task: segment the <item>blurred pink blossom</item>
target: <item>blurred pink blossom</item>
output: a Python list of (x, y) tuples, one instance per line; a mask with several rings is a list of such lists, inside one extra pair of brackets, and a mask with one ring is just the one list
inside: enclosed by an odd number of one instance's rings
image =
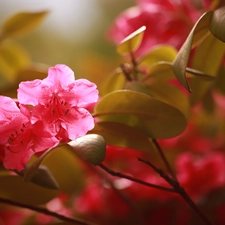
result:
[(172, 1), (166, 0), (162, 1), (152, 0), (137, 0), (137, 5), (133, 7), (129, 8), (120, 14), (116, 19), (114, 23), (111, 27), (108, 32), (108, 37), (118, 44), (126, 37), (133, 32), (142, 26), (146, 26), (146, 30), (141, 44), (139, 48), (135, 54), (139, 57), (149, 51), (151, 47), (157, 44), (169, 44), (179, 49), (183, 43), (194, 24), (200, 16), (203, 11), (196, 7), (193, 1), (178, 1), (174, 0)]

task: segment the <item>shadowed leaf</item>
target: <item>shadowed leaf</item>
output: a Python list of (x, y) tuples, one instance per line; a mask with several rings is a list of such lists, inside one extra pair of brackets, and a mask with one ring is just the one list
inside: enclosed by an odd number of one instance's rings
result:
[(44, 204), (54, 198), (58, 195), (58, 191), (56, 190), (48, 189), (37, 185), (30, 182), (26, 183), (21, 177), (9, 175), (10, 176), (0, 176), (0, 197), (1, 197), (27, 204), (34, 204), (32, 205), (40, 204)]
[(177, 55), (173, 62), (173, 70), (175, 75), (181, 84), (189, 91), (191, 91), (191, 90), (187, 81), (185, 72), (189, 59), (191, 50), (193, 46), (195, 46), (203, 40), (210, 34), (208, 26), (209, 28), (210, 19), (213, 13), (213, 12), (209, 11), (211, 12), (207, 12), (201, 16), (202, 17), (198, 20), (189, 34), (187, 38)]
[[(46, 166), (40, 165), (35, 171), (35, 173), (30, 180), (32, 182), (43, 187), (51, 189), (58, 189), (59, 187), (58, 183), (57, 182), (49, 170)], [(28, 166), (27, 168), (22, 171), (18, 173), (19, 175), (24, 176), (24, 175), (29, 168)]]

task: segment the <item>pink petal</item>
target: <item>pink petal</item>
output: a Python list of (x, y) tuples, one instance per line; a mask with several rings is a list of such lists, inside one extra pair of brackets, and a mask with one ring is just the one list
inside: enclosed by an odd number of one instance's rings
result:
[(89, 104), (90, 104), (94, 103), (98, 101), (98, 90), (95, 88), (97, 88), (95, 84), (85, 79), (78, 79), (80, 80), (76, 80), (73, 84), (69, 85), (68, 89), (69, 88), (71, 88), (70, 92), (63, 92), (60, 97), (61, 97), (67, 101), (73, 106), (81, 107), (85, 107)]
[(5, 144), (7, 141), (10, 135), (15, 132), (15, 130), (19, 129), (22, 125), (22, 124), (27, 122), (28, 120), (20, 111), (20, 110), (17, 106), (14, 100), (8, 97), (0, 96), (0, 144)]
[(59, 84), (62, 87), (66, 86), (70, 84), (75, 81), (74, 73), (68, 66), (61, 64), (59, 64), (54, 67), (50, 67), (48, 71), (48, 77), (45, 79), (43, 81), (44, 84), (48, 84), (50, 83), (56, 86), (56, 88)]
[(18, 153), (18, 149), (8, 150), (5, 151), (5, 155), (3, 160), (3, 164), (6, 169), (10, 169), (14, 170), (15, 169), (19, 171), (23, 170), (24, 169), (26, 164), (30, 159), (30, 158), (34, 153), (31, 149), (27, 149), (25, 145), (24, 148), (20, 148), (20, 150)]
[(42, 91), (43, 91), (41, 87), (41, 83), (42, 81), (38, 79), (31, 81), (21, 82), (19, 85), (19, 89), (17, 90), (18, 94), (17, 96), (20, 103), (25, 104), (37, 105), (39, 101), (39, 97), (40, 99), (42, 95)]
[(77, 138), (86, 134), (89, 130), (93, 129), (94, 125), (94, 120), (92, 116), (86, 109), (78, 108), (77, 109), (73, 108), (67, 113), (67, 114), (61, 124), (64, 129), (67, 130), (69, 139), (71, 140), (75, 140)]

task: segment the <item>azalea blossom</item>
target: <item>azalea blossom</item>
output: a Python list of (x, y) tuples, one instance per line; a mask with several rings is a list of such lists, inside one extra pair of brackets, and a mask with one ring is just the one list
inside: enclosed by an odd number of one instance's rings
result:
[(39, 120), (42, 120), (49, 131), (58, 138), (63, 141), (74, 140), (78, 137), (84, 135), (94, 127), (94, 120), (88, 109), (89, 106), (98, 101), (98, 92), (95, 84), (85, 79), (75, 80), (73, 71), (65, 65), (59, 64), (54, 67), (49, 68), (47, 79), (39, 80), (39, 79), (31, 81), (21, 82), (18, 91), (18, 99), (20, 103), (34, 105), (32, 119), (32, 124)]
[(112, 40), (118, 45), (123, 39), (136, 30), (143, 26), (146, 26), (142, 42), (139, 48), (135, 53), (137, 56), (141, 56), (148, 52), (150, 48), (157, 44), (169, 44), (179, 49), (182, 45), (193, 26), (204, 10), (203, 9), (195, 8), (195, 4), (191, 1), (171, 1), (167, 0), (163, 1), (149, 0), (137, 0), (137, 5), (133, 7), (129, 8), (123, 12), (118, 16), (113, 24), (110, 28), (108, 32), (108, 37)]
[(32, 124), (29, 117), (27, 117), (30, 113), (30, 109), (26, 106), (21, 105), (19, 108), (14, 100), (8, 97), (0, 96), (0, 134), (0, 149), (3, 165), (8, 169), (15, 169), (19, 171), (23, 169), (28, 161), (29, 161), (31, 156), (38, 152), (40, 152), (57, 145), (59, 141), (48, 132), (45, 129), (45, 127), (42, 121), (38, 121)]

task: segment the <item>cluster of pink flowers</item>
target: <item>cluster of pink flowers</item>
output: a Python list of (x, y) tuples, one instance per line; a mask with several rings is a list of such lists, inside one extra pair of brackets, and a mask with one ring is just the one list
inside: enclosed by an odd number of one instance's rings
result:
[(16, 100), (4, 96), (0, 96), (0, 152), (2, 164), (8, 169), (14, 169), (21, 171), (29, 160), (31, 156), (39, 152), (42, 152), (59, 144), (59, 142), (66, 142), (70, 140), (74, 140), (78, 137), (84, 135), (94, 127), (94, 120), (88, 109), (91, 105), (97, 102), (98, 98), (98, 92), (95, 84), (83, 79), (75, 80), (73, 71), (65, 65), (60, 64), (53, 67), (49, 68), (48, 75), (46, 79), (21, 82), (18, 89), (18, 95)]
[(212, 1), (208, 1), (182, 0), (183, 1), (177, 0), (167, 1), (161, 0), (136, 0), (137, 5), (126, 10), (119, 15), (111, 27), (108, 32), (108, 37), (118, 44), (126, 37), (133, 32), (142, 26), (146, 26), (146, 30), (141, 44), (139, 48), (135, 53), (137, 56), (141, 56), (148, 52), (150, 48), (157, 44), (169, 44), (179, 49), (185, 40), (188, 34), (192, 28), (194, 24), (202, 14), (205, 10), (210, 8)]

